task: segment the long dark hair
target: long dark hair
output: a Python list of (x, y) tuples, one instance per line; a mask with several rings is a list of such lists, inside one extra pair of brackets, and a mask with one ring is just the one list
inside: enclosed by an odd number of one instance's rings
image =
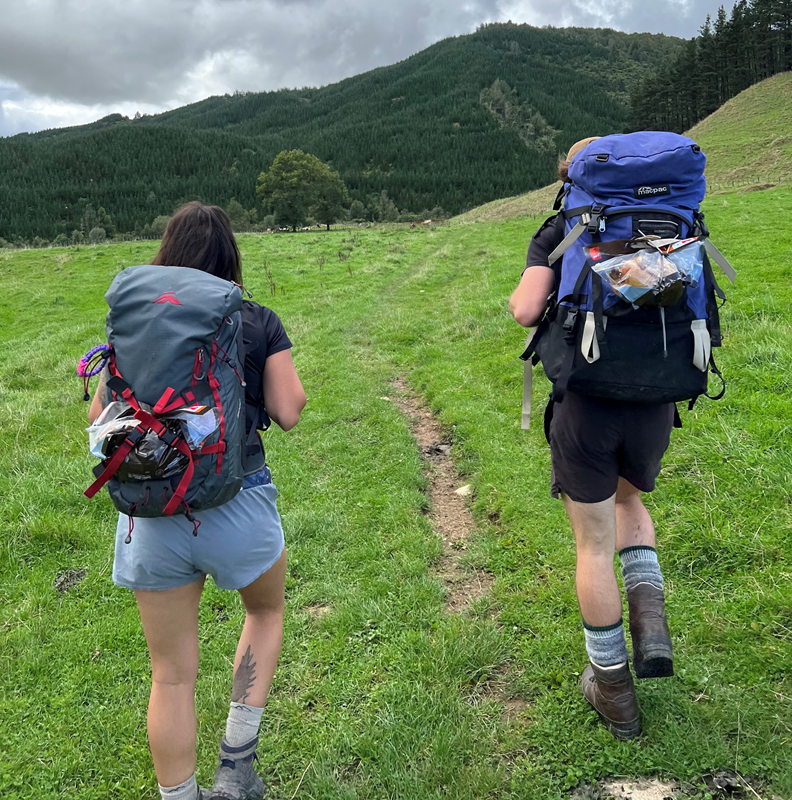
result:
[(228, 216), (222, 209), (216, 206), (207, 206), (197, 201), (192, 201), (179, 208), (169, 221), (163, 235), (160, 248), (152, 262), (152, 265), (191, 267), (238, 284), (242, 285), (241, 259)]

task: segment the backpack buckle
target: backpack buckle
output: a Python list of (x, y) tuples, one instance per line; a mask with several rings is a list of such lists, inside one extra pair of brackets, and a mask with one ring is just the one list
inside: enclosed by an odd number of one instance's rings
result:
[(591, 209), (591, 216), (587, 228), (587, 232), (592, 235), (599, 233), (604, 233), (606, 229), (605, 206), (594, 204)]
[(136, 427), (129, 432), (125, 439), (130, 445), (130, 449), (134, 448), (144, 437), (147, 433), (147, 429), (141, 430), (141, 427)]
[(177, 443), (178, 436), (168, 429), (167, 428), (161, 433), (157, 435), (164, 443), (170, 447), (175, 447), (176, 441)]
[(574, 334), (578, 313), (578, 308), (572, 308), (567, 317), (563, 325), (563, 329), (565, 333), (564, 339), (568, 344), (572, 344), (574, 341)]

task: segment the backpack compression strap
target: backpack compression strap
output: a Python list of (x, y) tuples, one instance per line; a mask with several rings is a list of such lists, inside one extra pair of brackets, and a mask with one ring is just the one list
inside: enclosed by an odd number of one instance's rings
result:
[[(167, 445), (177, 450), (186, 457), (188, 462), (183, 476), (170, 500), (163, 510), (163, 514), (167, 516), (173, 515), (183, 503), (188, 488), (194, 474), (193, 454), (185, 440), (181, 437), (174, 434), (159, 420), (153, 415), (141, 408), (128, 384), (119, 377), (114, 375), (107, 383), (108, 388), (120, 394), (136, 412), (132, 416), (142, 424), (130, 433), (109, 461), (97, 468), (103, 470), (98, 474), (97, 479), (84, 493), (86, 497), (93, 498), (118, 470), (125, 459), (131, 451), (143, 438), (151, 430)], [(166, 404), (174, 392), (170, 389), (165, 392), (156, 405), (161, 406)], [(209, 452), (211, 448), (205, 448), (203, 452)]]

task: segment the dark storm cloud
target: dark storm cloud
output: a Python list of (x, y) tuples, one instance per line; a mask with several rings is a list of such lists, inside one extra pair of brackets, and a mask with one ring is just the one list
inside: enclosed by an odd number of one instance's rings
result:
[[(200, 97), (215, 91), (275, 88), (284, 85), (322, 84), (405, 57), (446, 36), (470, 31), (479, 22), (497, 16), (498, 0), (477, 0), (460, 4), (457, 0), (373, 2), (366, 0), (130, 0), (124, 3), (71, 0), (23, 0), (4, 7), (0, 38), (0, 76), (15, 82), (29, 93), (86, 104), (134, 101), (163, 104), (198, 92)], [(200, 92), (202, 82), (209, 91)]]

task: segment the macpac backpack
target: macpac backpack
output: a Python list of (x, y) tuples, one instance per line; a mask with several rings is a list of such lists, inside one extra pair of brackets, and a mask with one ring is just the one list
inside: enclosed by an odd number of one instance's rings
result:
[[(117, 275), (105, 296), (110, 308), (105, 324), (110, 348), (105, 405), (112, 404), (124, 432), (108, 439), (105, 460), (94, 469), (97, 480), (84, 493), (91, 498), (106, 484), (115, 507), (132, 518), (166, 516), (183, 512), (197, 526), (191, 512), (223, 504), (233, 498), (243, 485), (245, 449), (244, 349), (242, 335), (242, 293), (239, 286), (196, 269), (147, 265), (127, 268)], [(196, 439), (195, 426), (205, 428)]]
[[(530, 364), (540, 361), (553, 386), (552, 400), (562, 402), (566, 391), (608, 399), (647, 403), (691, 401), (707, 393), (709, 369), (723, 380), (712, 358), (711, 348), (722, 345), (717, 302), (726, 300), (714, 277), (708, 254), (734, 282), (734, 270), (710, 241), (700, 206), (705, 194), (705, 156), (695, 142), (684, 136), (662, 132), (643, 132), (610, 136), (592, 142), (572, 159), (569, 169), (569, 181), (559, 193), (555, 209), (563, 208), (566, 237), (550, 258), (551, 264), (563, 257), (560, 284), (522, 357), (526, 364), (523, 428), (529, 427)], [(703, 244), (703, 273), (696, 285), (686, 285), (677, 302), (667, 307), (635, 307), (620, 297), (594, 268), (592, 256), (601, 257), (599, 245), (648, 236), (682, 240), (698, 236)]]

